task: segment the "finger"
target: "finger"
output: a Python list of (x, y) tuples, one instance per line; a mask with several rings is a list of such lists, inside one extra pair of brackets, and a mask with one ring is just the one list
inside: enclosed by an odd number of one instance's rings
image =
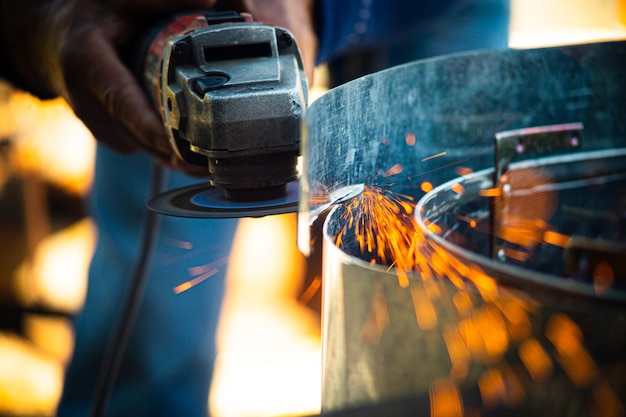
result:
[[(71, 50), (65, 59), (67, 77), (76, 78), (96, 99), (111, 118), (120, 121), (142, 147), (158, 154), (164, 154), (170, 151), (165, 129), (160, 118), (156, 113), (154, 106), (149, 100), (135, 78), (119, 58), (111, 43), (96, 29), (83, 34), (83, 39), (74, 43)], [(75, 82), (70, 78), (69, 82)]]
[(71, 101), (72, 108), (85, 125), (98, 140), (115, 150), (122, 153), (129, 153), (137, 151), (141, 148), (130, 132), (122, 125), (111, 118), (98, 101), (91, 96), (86, 96), (80, 91), (76, 94), (71, 94), (68, 100)]

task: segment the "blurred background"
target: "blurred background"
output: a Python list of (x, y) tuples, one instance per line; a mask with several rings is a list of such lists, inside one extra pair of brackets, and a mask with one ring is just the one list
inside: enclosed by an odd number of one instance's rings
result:
[[(71, 315), (81, 308), (86, 292), (86, 274), (97, 231), (85, 212), (83, 203), (91, 184), (95, 146), (88, 130), (76, 119), (63, 100), (41, 101), (0, 82), (0, 416), (54, 416), (62, 387), (64, 370), (72, 353), (74, 336), (70, 322)], [(246, 261), (234, 262), (228, 274), (229, 285), (218, 336), (219, 352), (210, 402), (212, 412), (215, 417), (295, 415), (319, 411), (321, 382), (319, 319), (304, 304), (319, 287), (319, 280), (303, 292), (298, 277), (302, 259), (295, 246), (295, 216), (276, 216), (263, 219), (243, 220), (237, 233), (233, 257), (242, 256)], [(510, 47), (523, 48), (626, 38), (626, 0), (511, 0)], [(279, 265), (257, 248), (290, 243), (286, 250), (292, 261)], [(324, 68), (319, 68), (313, 98), (324, 93)], [(253, 236), (275, 236), (277, 242), (260, 244), (254, 241)], [(264, 340), (253, 351), (249, 340)], [(262, 232), (266, 226), (279, 233)], [(247, 399), (241, 402), (242, 391)]]

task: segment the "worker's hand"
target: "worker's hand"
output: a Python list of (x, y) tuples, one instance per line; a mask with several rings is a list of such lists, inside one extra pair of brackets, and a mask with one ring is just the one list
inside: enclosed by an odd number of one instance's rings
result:
[(209, 8), (215, 4), (215, 0), (0, 0), (0, 31), (6, 52), (24, 81), (34, 92), (63, 96), (97, 139), (120, 151), (127, 152), (144, 149), (169, 164), (190, 172), (205, 173), (205, 169), (199, 170), (186, 164), (175, 157), (168, 143), (166, 133), (160, 117), (139, 83), (120, 58), (120, 51), (137, 33), (138, 28), (154, 15), (189, 9)]
[(289, 30), (295, 37), (301, 53), (306, 74), (310, 83), (312, 83), (313, 73), (318, 46), (318, 41), (314, 24), (314, 0), (218, 0), (216, 6), (221, 9), (249, 12), (256, 22), (282, 27)]

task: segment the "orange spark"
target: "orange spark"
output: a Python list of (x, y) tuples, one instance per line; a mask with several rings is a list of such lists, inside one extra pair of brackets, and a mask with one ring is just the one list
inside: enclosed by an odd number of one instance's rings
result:
[(422, 182), (420, 187), (422, 191), (426, 193), (432, 191), (433, 187), (432, 183), (428, 182), (429, 181), (426, 181)]
[(401, 164), (396, 164), (394, 165), (386, 171), (383, 174), (384, 177), (388, 177), (399, 174), (402, 172), (403, 168)]
[(518, 349), (518, 353), (521, 359), (529, 373), (532, 379), (538, 381), (543, 380), (551, 374), (553, 370), (553, 365), (548, 355), (537, 339), (533, 338), (529, 338), (520, 345)]
[(434, 307), (427, 295), (425, 290), (414, 285), (410, 290), (417, 322), (420, 329), (425, 331), (434, 329), (439, 321)]
[(408, 146), (414, 146), (416, 143), (416, 136), (414, 133), (410, 132), (405, 135), (405, 141)]
[(397, 276), (399, 285), (401, 288), (405, 288), (409, 287), (409, 280), (407, 274), (404, 270), (398, 269), (397, 270)]
[(478, 385), (484, 406), (488, 409), (493, 409), (503, 403), (506, 396), (506, 389), (504, 377), (499, 369), (488, 369), (478, 378)]
[(416, 222), (413, 215), (415, 204), (411, 199), (405, 196), (392, 193), (373, 186), (365, 186), (362, 193), (343, 203), (345, 210), (342, 217), (345, 221), (345, 225), (335, 238), (335, 242), (340, 248), (356, 244), (362, 255), (367, 258), (374, 257), (378, 262), (388, 265), (394, 265), (405, 271), (411, 270), (416, 263), (415, 257), (419, 255), (414, 248), (418, 236)]
[(438, 153), (427, 157), (422, 159), (422, 163), (423, 162), (434, 159), (440, 157), (447, 155), (445, 151), (442, 152)]
[(492, 306), (488, 305), (474, 315), (474, 321), (481, 336), (484, 342), (485, 352), (492, 359), (498, 359), (505, 353), (509, 346), (508, 332), (501, 314), (497, 309)]
[(592, 383), (598, 372), (597, 367), (590, 355), (585, 349), (582, 342), (582, 333), (577, 324), (564, 314), (555, 314), (549, 320), (546, 325), (545, 335), (550, 340), (557, 350), (558, 354), (556, 359), (575, 385), (579, 387), (585, 387)]
[(479, 196), (488, 197), (498, 197), (502, 195), (502, 189), (498, 187), (494, 188), (479, 190), (479, 193), (478, 191)]
[(582, 388), (591, 385), (596, 378), (598, 373), (597, 367), (594, 361), (588, 352), (584, 349), (581, 349), (570, 355), (557, 355), (557, 360), (576, 387)]
[(443, 336), (451, 363), (452, 367), (450, 372), (452, 377), (458, 380), (462, 380), (467, 376), (470, 360), (470, 355), (462, 336), (457, 328), (449, 328), (443, 331)]
[(607, 417), (622, 416), (624, 413), (624, 406), (607, 381), (601, 381), (594, 387), (593, 394), (595, 402), (594, 412), (592, 412), (592, 415), (600, 417)]
[(463, 185), (459, 183), (455, 183), (451, 188), (453, 192), (460, 195), (464, 193), (465, 189)]
[(473, 171), (472, 169), (467, 167), (462, 167), (460, 166), (455, 168), (455, 173), (460, 176), (463, 176), (471, 174)]
[(594, 288), (597, 294), (605, 291), (609, 289), (613, 284), (615, 278), (615, 274), (613, 269), (611, 265), (605, 261), (600, 261), (595, 267), (593, 271), (593, 275), (592, 280)]
[(193, 249), (193, 245), (191, 242), (168, 238), (164, 238), (163, 240), (167, 245), (181, 249), (187, 250), (191, 250)]
[(546, 230), (543, 235), (543, 240), (545, 243), (564, 248), (567, 244), (570, 238), (570, 236), (559, 233), (551, 230)]
[(211, 263), (188, 268), (189, 276), (195, 277), (190, 280), (183, 283), (173, 288), (174, 294), (179, 294), (188, 290), (213, 276), (219, 272), (219, 267), (225, 265), (228, 261), (228, 257), (224, 257)]
[(472, 300), (468, 292), (462, 291), (458, 291), (453, 297), (453, 302), (456, 308), (458, 313), (461, 317), (465, 316), (472, 310), (473, 306)]
[(302, 294), (299, 298), (300, 302), (305, 305), (309, 303), (315, 294), (317, 293), (321, 286), (322, 282), (322, 278), (319, 276), (315, 276), (307, 288)]
[(199, 284), (205, 280), (218, 273), (220, 271), (217, 269), (213, 269), (209, 271), (192, 279), (181, 284), (173, 288), (173, 292), (176, 294), (179, 294), (190, 289), (195, 286)]
[(560, 355), (570, 356), (582, 349), (582, 333), (577, 324), (572, 321), (569, 317), (564, 314), (554, 314), (546, 324), (545, 335), (555, 347)]
[(458, 219), (465, 222), (469, 224), (471, 228), (475, 228), (477, 225), (477, 224), (476, 220), (469, 218), (465, 216), (460, 215), (459, 214)]
[(433, 222), (429, 222), (427, 226), (428, 230), (432, 233), (438, 235), (442, 234), (442, 230), (440, 226)]
[(457, 386), (453, 381), (447, 380), (436, 380), (431, 383), (429, 390), (429, 395), (431, 411), (430, 413), (431, 417), (462, 417), (464, 414), (464, 409), (463, 404), (459, 390)]

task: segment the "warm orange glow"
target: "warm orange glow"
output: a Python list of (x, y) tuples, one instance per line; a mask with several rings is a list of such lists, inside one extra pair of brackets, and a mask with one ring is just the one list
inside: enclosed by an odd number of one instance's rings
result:
[(403, 169), (402, 165), (398, 164), (396, 164), (394, 165), (386, 171), (383, 174), (384, 177), (388, 177), (399, 174), (403, 171)]
[(429, 222), (427, 225), (427, 229), (432, 233), (438, 235), (440, 235), (442, 231), (440, 226), (433, 222)]
[(397, 269), (396, 272), (398, 279), (398, 283), (401, 288), (408, 288), (410, 284), (410, 282), (407, 274), (406, 271), (405, 271), (401, 269)]
[(592, 384), (598, 375), (598, 370), (594, 360), (585, 349), (580, 349), (578, 350), (567, 354), (557, 355), (556, 359), (572, 381), (577, 387), (582, 388), (586, 387)]
[[(410, 197), (392, 193), (373, 186), (365, 186), (364, 191), (357, 196), (344, 203), (345, 211), (343, 217), (345, 226), (335, 237), (335, 244), (340, 247), (346, 244), (346, 236), (351, 233), (363, 256), (375, 256), (380, 264), (393, 265), (402, 270), (411, 270), (415, 264), (416, 260), (415, 242), (418, 238), (417, 233), (417, 226), (413, 214), (415, 204)], [(399, 276), (400, 283), (403, 276)]]
[(220, 271), (217, 269), (213, 269), (204, 274), (201, 275), (183, 283), (173, 288), (173, 292), (176, 294), (179, 294), (188, 290), (199, 284), (214, 275)]
[[(299, 415), (319, 412), (321, 401), (321, 342), (318, 316), (297, 300), (303, 278), (304, 260), (296, 246), (296, 214), (241, 220), (235, 236), (227, 273), (227, 288), (218, 330), (218, 354), (210, 397), (211, 416), (263, 417), (281, 415)], [(245, 392), (245, 401), (241, 400)]]
[(579, 327), (570, 318), (563, 314), (555, 314), (550, 319), (546, 325), (545, 335), (555, 347), (558, 352), (556, 359), (575, 385), (579, 387), (585, 387), (590, 385), (595, 379), (598, 372), (596, 364), (584, 347), (582, 343), (582, 333)]
[(486, 354), (490, 356), (490, 360), (499, 359), (505, 353), (509, 346), (509, 339), (507, 329), (501, 313), (493, 306), (487, 305), (478, 313), (474, 319), (484, 341)]
[[(463, 194), (465, 190), (464, 186), (460, 183), (456, 183), (451, 187), (452, 191), (459, 195)], [(474, 225), (473, 227), (475, 227)]]
[(498, 197), (502, 195), (502, 189), (500, 188), (489, 188), (491, 189), (487, 189), (479, 190), (478, 194), (481, 196), (486, 197)]
[(438, 322), (436, 311), (425, 290), (414, 285), (410, 290), (417, 322), (420, 329), (426, 331), (431, 330), (437, 326)]
[(446, 152), (444, 151), (438, 153), (427, 157), (422, 159), (422, 163), (423, 162), (437, 158), (442, 157), (446, 155)]
[(462, 167), (460, 166), (455, 168), (455, 173), (459, 176), (463, 176), (471, 174), (473, 171), (471, 168), (467, 167)]
[(23, 263), (17, 272), (17, 290), (25, 304), (38, 303), (49, 307), (71, 312), (78, 310), (83, 305), (87, 287), (87, 278), (88, 267), (95, 245), (96, 231), (95, 226), (90, 219), (84, 219), (69, 227), (47, 237), (39, 243), (31, 260)]
[(611, 265), (604, 261), (600, 261), (595, 267), (593, 271), (593, 275), (592, 279), (594, 288), (597, 293), (600, 293), (609, 289), (610, 289), (614, 282), (615, 278), (615, 274)]
[(445, 330), (444, 329), (443, 336), (452, 366), (450, 376), (456, 380), (462, 380), (467, 376), (470, 360), (470, 354), (462, 336), (457, 328), (452, 327)]
[(467, 316), (469, 312), (474, 308), (473, 303), (471, 298), (468, 292), (460, 291), (453, 296), (453, 302), (455, 306), (460, 317)]
[(425, 279), (422, 277), (423, 281), (424, 289), (428, 298), (433, 301), (438, 300), (441, 296), (440, 284), (439, 283), (429, 279)]
[(546, 243), (563, 248), (567, 246), (570, 236), (559, 233), (551, 230), (546, 230), (543, 235), (543, 241)]
[(432, 183), (428, 182), (429, 181), (425, 181), (421, 183), (420, 187), (422, 191), (426, 193), (432, 191), (433, 187)]
[(474, 266), (465, 273), (465, 275), (468, 279), (474, 283), (477, 289), (480, 293), (483, 299), (487, 301), (492, 301), (497, 299), (499, 294), (498, 286), (495, 280), (484, 272), (478, 267)]
[(526, 393), (524, 387), (521, 382), (514, 370), (507, 365), (502, 365), (503, 376), (504, 376), (507, 389), (507, 395), (505, 403), (509, 408), (514, 408), (518, 407), (523, 404), (526, 398)]
[(545, 335), (555, 347), (560, 354), (566, 356), (570, 356), (582, 349), (582, 333), (577, 324), (564, 314), (554, 314), (546, 324)]
[(625, 408), (614, 391), (607, 381), (600, 381), (594, 388), (593, 393), (595, 402), (592, 415), (599, 417), (622, 417), (625, 413)]
[(601, 2), (593, 0), (555, 0), (548, 2), (540, 0), (512, 0), (511, 5), (511, 18), (509, 42), (510, 47), (521, 48), (540, 47), (626, 38), (625, 0), (609, 0)]
[(62, 317), (49, 317), (32, 314), (28, 314), (23, 318), (24, 334), (27, 340), (31, 341), (41, 352), (49, 355), (57, 361), (64, 365), (68, 363), (73, 351), (74, 341), (74, 331), (73, 326), (69, 319)]
[(368, 314), (361, 330), (361, 340), (364, 345), (375, 344), (379, 342), (383, 329), (389, 324), (389, 320), (387, 304), (381, 282), (376, 282), (374, 290), (374, 296)]
[(225, 266), (228, 262), (228, 257), (224, 257), (214, 262), (189, 268), (187, 273), (193, 278), (174, 287), (172, 291), (176, 294), (179, 294), (188, 290), (203, 282), (218, 273), (221, 267)]
[(487, 409), (492, 409), (502, 404), (510, 408), (518, 407), (525, 399), (525, 391), (519, 380), (513, 371), (507, 365), (500, 368), (491, 368), (486, 370), (479, 378), (478, 383), (483, 403)]
[[(500, 248), (502, 252), (507, 259), (514, 260), (521, 262), (527, 261), (529, 257), (529, 253), (525, 251), (521, 250), (517, 250), (512, 248)], [(516, 237), (509, 239), (505, 239), (509, 242), (514, 242), (519, 244), (520, 239), (518, 238), (523, 235), (519, 233), (512, 235)], [(530, 244), (535, 242), (531, 239), (524, 239), (524, 242)], [(506, 233), (503, 235), (507, 235)], [(511, 231), (510, 229), (507, 230)]]
[(518, 352), (521, 359), (529, 373), (532, 379), (539, 381), (545, 379), (552, 373), (553, 369), (552, 361), (550, 359), (548, 355), (537, 339), (529, 338), (522, 343), (518, 348)]
[(57, 361), (31, 344), (13, 335), (0, 333), (0, 380), (0, 415), (52, 415), (60, 398), (64, 371), (63, 366)]
[(506, 396), (506, 387), (504, 378), (501, 371), (497, 369), (488, 369), (478, 378), (478, 385), (481, 395), (483, 404), (486, 409), (492, 409), (504, 403)]
[(468, 350), (473, 360), (480, 363), (485, 363), (487, 356), (486, 354), (484, 340), (478, 327), (476, 322), (470, 318), (468, 319), (461, 320), (458, 326), (459, 331)]
[(315, 276), (309, 285), (305, 290), (300, 297), (299, 302), (303, 304), (303, 305), (307, 305), (315, 295), (320, 289), (322, 284), (322, 280), (321, 276)]
[(429, 393), (431, 413), (430, 412), (431, 417), (462, 417), (464, 412), (463, 403), (457, 386), (453, 381), (447, 380), (437, 380), (432, 382), (429, 389)]
[(15, 142), (14, 165), (19, 172), (28, 173), (36, 173), (43, 178), (64, 188), (81, 195), (85, 194), (91, 184), (95, 152), (95, 142), (90, 132), (74, 114), (63, 99), (41, 101), (24, 92), (18, 91), (11, 94), (6, 111), (0, 114), (0, 129), (5, 137), (11, 137)]
[(528, 314), (521, 304), (519, 300), (513, 297), (505, 296), (496, 301), (496, 304), (506, 319), (507, 323), (507, 327), (511, 340), (515, 342), (523, 340), (529, 336), (532, 329), (532, 325)]
[(410, 132), (408, 132), (405, 136), (405, 141), (408, 146), (414, 146), (416, 143), (416, 136), (414, 133)]

